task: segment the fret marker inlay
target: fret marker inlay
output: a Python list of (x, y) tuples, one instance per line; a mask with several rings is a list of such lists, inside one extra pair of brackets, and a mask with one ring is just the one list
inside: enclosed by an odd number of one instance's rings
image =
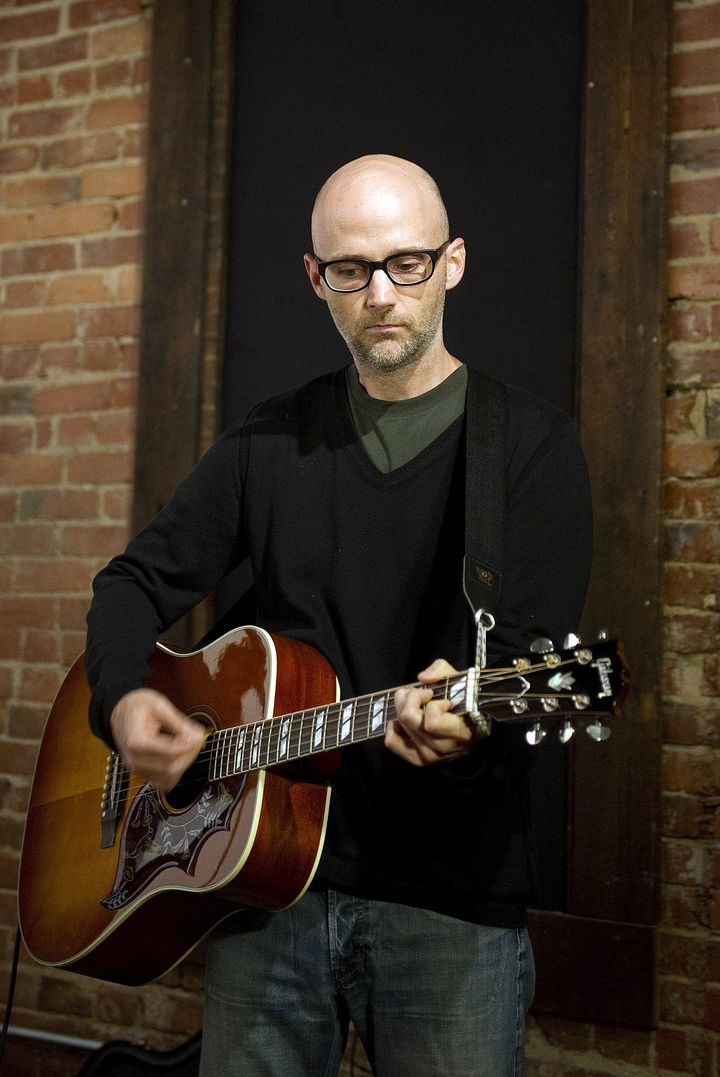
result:
[(341, 717), (340, 736), (340, 741), (344, 741), (351, 735), (352, 729), (352, 718), (353, 704), (349, 703), (343, 708)]
[(260, 745), (262, 734), (262, 728), (261, 723), (256, 723), (253, 730), (253, 733), (251, 749), (251, 761), (253, 766), (257, 766), (259, 758)]
[(313, 729), (313, 748), (319, 747), (323, 742), (323, 737), (325, 720), (327, 713), (326, 709), (317, 713), (314, 720)]
[(291, 720), (291, 717), (287, 717), (282, 720), (280, 732), (280, 737), (278, 753), (278, 758), (283, 758), (287, 755)]
[(385, 699), (381, 697), (374, 701), (372, 708), (371, 729), (374, 731), (383, 726), (385, 707)]
[(246, 727), (242, 727), (239, 731), (237, 739), (237, 749), (235, 759), (235, 767), (236, 771), (241, 771), (242, 767), (242, 758), (246, 732)]

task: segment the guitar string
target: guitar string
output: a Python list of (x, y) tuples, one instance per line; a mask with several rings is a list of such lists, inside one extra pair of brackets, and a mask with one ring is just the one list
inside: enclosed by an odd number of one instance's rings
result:
[[(291, 730), (290, 739), (297, 745), (297, 749), (286, 753), (284, 759), (276, 756), (273, 760), (268, 755), (272, 734), (267, 739), (264, 759), (222, 767), (207, 780), (216, 780), (306, 758), (327, 751), (337, 750), (345, 745), (375, 739), (384, 734), (388, 723), (387, 711), (392, 693), (374, 693), (351, 700), (337, 701), (284, 715), (272, 716), (244, 725), (209, 730), (204, 746), (189, 769), (208, 763), (208, 769), (224, 754), (237, 760), (238, 749), (232, 742), (242, 738), (241, 755), (246, 755), (247, 742), (251, 742), (250, 757), (253, 753), (251, 731), (260, 732), (259, 741), (261, 746), (264, 731), (286, 719), (293, 725), (299, 724), (301, 728)], [(566, 711), (559, 709), (539, 716), (525, 713), (509, 716), (505, 720), (513, 724), (531, 723), (538, 718), (559, 719), (569, 714), (592, 714), (593, 711)], [(312, 747), (312, 725), (309, 732), (303, 729), (303, 723), (317, 718), (324, 711), (328, 711), (323, 720), (323, 747)], [(574, 701), (577, 695), (569, 692), (556, 692), (550, 697), (540, 692), (526, 692), (520, 698), (527, 700), (551, 699)], [(335, 736), (343, 721), (342, 712), (349, 707), (355, 712), (351, 719), (352, 731), (349, 737), (342, 739)], [(433, 699), (447, 699), (447, 687), (452, 683), (459, 683), (467, 674), (461, 674), (434, 686)], [(494, 694), (492, 698), (481, 700), (483, 708), (504, 705), (518, 699), (518, 694), (500, 695)], [(368, 732), (374, 702), (383, 701), (383, 718), (376, 731)], [(194, 780), (187, 771), (174, 788), (181, 788), (192, 784)], [(362, 728), (363, 720), (367, 725), (360, 736), (357, 731), (358, 723)], [(126, 770), (118, 757), (118, 766)], [(220, 741), (230, 742), (219, 746)]]
[[(308, 718), (326, 712), (323, 722), (323, 746), (297, 750), (297, 754), (286, 753), (285, 760), (290, 761), (337, 749), (344, 743), (354, 743), (360, 739), (356, 732), (358, 713), (369, 721), (370, 708), (374, 701), (384, 700), (383, 719), (374, 733), (362, 737), (369, 740), (384, 733), (388, 722), (387, 713), (389, 702), (395, 690), (385, 693), (374, 693), (343, 701), (335, 701), (285, 715), (269, 716), (254, 723), (209, 731), (205, 744), (195, 761), (178, 783), (177, 787), (193, 784), (193, 778), (187, 776), (199, 764), (203, 767), (207, 761), (209, 773), (214, 761), (224, 753), (229, 756), (233, 740), (243, 739), (241, 754), (245, 754), (245, 741), (250, 739), (249, 730), (259, 731), (258, 749), (262, 747), (264, 730), (275, 725), (279, 729), (284, 719), (291, 723), (290, 737), (294, 732), (293, 727), (299, 719), (301, 729), (292, 741), (302, 747), (303, 725)], [(432, 687), (433, 699), (447, 698), (453, 686), (467, 681), (472, 673), (477, 679), (475, 690), (479, 695), (484, 685), (493, 688), (508, 678), (528, 677), (541, 672), (556, 672), (564, 666), (577, 664), (580, 656), (576, 651), (572, 656), (550, 664), (545, 660), (520, 670), (516, 664), (510, 667), (492, 667), (486, 670), (467, 670), (429, 686), (417, 682), (409, 687)], [(515, 693), (504, 695), (493, 692), (491, 699), (477, 699), (483, 710), (518, 700), (551, 699), (577, 701), (577, 693), (552, 691), (552, 695), (542, 692)], [(536, 721), (538, 717), (558, 719), (568, 714), (589, 716), (597, 712), (597, 707), (565, 712), (559, 707), (540, 716), (526, 713), (505, 717), (505, 721), (521, 724)], [(124, 795), (128, 792), (131, 773), (114, 752), (108, 760), (108, 771), (121, 786)], [(345, 740), (337, 739), (335, 745), (324, 746), (337, 730), (337, 724), (348, 705), (353, 710), (351, 735)], [(272, 760), (267, 756), (264, 760), (229, 770), (207, 780), (214, 780), (280, 763), (279, 757)], [(217, 741), (231, 741), (219, 749)], [(271, 742), (272, 736), (266, 738), (266, 752)], [(613, 662), (613, 675), (617, 672)], [(237, 760), (237, 745), (234, 753)]]
[[(237, 759), (239, 753), (243, 758), (240, 766), (232, 765), (229, 770), (222, 766), (217, 778), (243, 773), (337, 749), (344, 744), (376, 738), (384, 732), (388, 722), (387, 711), (394, 690), (388, 693), (372, 693), (349, 700), (330, 702), (285, 715), (269, 716), (256, 722), (217, 730), (211, 730), (194, 764), (211, 765), (224, 753)], [(482, 683), (492, 686), (510, 677), (514, 679), (539, 672), (556, 672), (561, 666), (576, 663), (574, 657), (565, 659), (551, 666), (544, 661), (521, 671), (514, 667), (493, 667), (486, 671), (476, 671), (479, 689)], [(294, 727), (299, 721), (300, 729), (291, 728), (289, 736), (298, 747), (283, 757), (270, 758), (269, 751), (274, 726), (278, 731), (286, 718)], [(446, 699), (451, 693), (451, 687), (467, 681), (470, 671), (465, 671), (429, 686), (417, 682), (410, 687), (432, 687), (434, 699)], [(358, 718), (369, 721), (373, 706), (383, 700), (383, 719), (376, 731), (357, 734)], [(316, 720), (324, 711), (322, 747), (312, 746), (312, 735), (303, 728), (305, 722)], [(547, 692), (526, 692), (520, 697), (525, 700), (574, 700), (577, 694), (554, 691), (550, 698)], [(494, 693), (492, 698), (478, 701), (485, 708), (506, 704), (518, 699), (518, 693), (505, 695)], [(337, 733), (344, 720), (343, 715), (348, 708), (354, 712), (351, 719), (352, 730), (348, 738), (338, 738)], [(520, 714), (507, 720), (519, 723), (533, 721), (533, 715)], [(561, 717), (564, 712), (549, 711), (545, 717)], [(263, 754), (263, 735), (267, 729), (270, 733)], [(243, 743), (239, 751), (232, 741), (241, 739)], [(253, 744), (253, 737), (257, 737), (258, 744)], [(230, 741), (219, 746), (218, 741)], [(251, 759), (245, 762), (246, 752)]]

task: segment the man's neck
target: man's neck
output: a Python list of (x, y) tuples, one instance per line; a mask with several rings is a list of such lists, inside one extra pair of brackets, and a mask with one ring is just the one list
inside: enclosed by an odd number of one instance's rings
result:
[(455, 370), (463, 364), (444, 348), (439, 354), (433, 357), (427, 354), (415, 362), (399, 369), (387, 371), (379, 370), (355, 359), (359, 381), (369, 396), (383, 400), (396, 400), (407, 399), (418, 396), (433, 389), (448, 377)]

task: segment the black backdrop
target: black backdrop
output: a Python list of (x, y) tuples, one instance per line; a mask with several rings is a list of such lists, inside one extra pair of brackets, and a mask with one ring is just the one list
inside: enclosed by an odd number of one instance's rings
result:
[[(310, 248), (309, 221), (315, 193), (329, 174), (346, 161), (366, 153), (382, 152), (407, 157), (424, 166), (437, 180), (448, 207), (451, 234), (465, 237), (469, 256), (465, 279), (447, 298), (445, 328), (447, 346), (459, 358), (547, 398), (571, 413), (574, 409), (578, 203), (584, 3), (565, 0), (487, 0), (439, 3), (316, 1), (308, 4), (247, 0), (239, 4), (231, 193), (227, 334), (222, 407), (225, 424), (244, 413), (259, 400), (350, 360), (323, 304), (312, 294), (301, 257)], [(565, 807), (556, 790), (566, 783), (565, 754), (546, 743), (534, 770), (543, 904), (560, 909), (564, 904)]]
[(452, 235), (463, 235), (470, 253), (465, 281), (447, 297), (446, 340), (452, 353), (573, 410), (575, 291), (583, 3), (564, 0), (480, 0), (464, 3), (359, 2), (323, 0), (302, 4), (248, 0), (240, 4), (231, 208), (229, 323), (225, 387), (225, 419), (232, 419), (268, 393), (296, 385), (348, 359), (322, 303), (312, 294), (301, 259), (310, 245), (309, 218), (315, 193), (330, 173), (347, 160), (366, 153), (385, 152), (415, 159), (436, 178), (448, 206)]

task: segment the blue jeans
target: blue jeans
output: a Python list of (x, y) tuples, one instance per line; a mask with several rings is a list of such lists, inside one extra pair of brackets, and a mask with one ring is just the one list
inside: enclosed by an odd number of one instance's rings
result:
[(242, 912), (220, 925), (209, 941), (201, 1077), (330, 1077), (337, 1074), (351, 1019), (377, 1077), (520, 1077), (523, 1065), (524, 1018), (534, 990), (534, 964), (526, 930), (485, 927), (403, 905), (360, 899), (330, 890), (328, 894), (308, 893), (294, 906), (279, 913)]

